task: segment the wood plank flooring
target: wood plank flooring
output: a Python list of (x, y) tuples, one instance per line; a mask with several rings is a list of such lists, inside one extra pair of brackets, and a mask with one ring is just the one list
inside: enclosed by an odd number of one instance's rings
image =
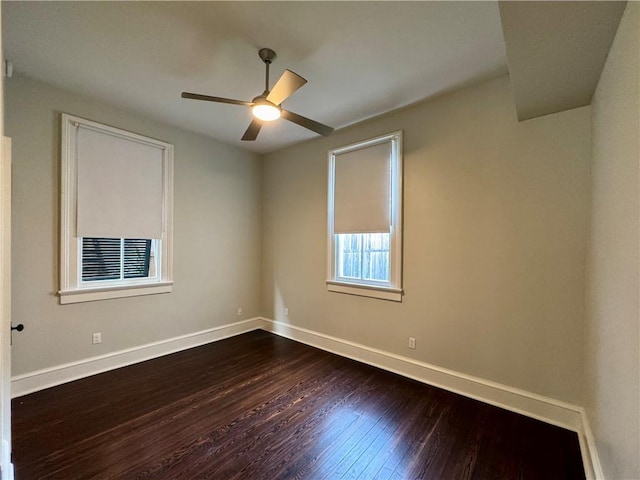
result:
[(239, 479), (585, 479), (577, 436), (572, 432), (435, 388), (261, 331), (253, 332), (13, 399), (13, 454), (17, 480), (76, 479), (230, 480)]

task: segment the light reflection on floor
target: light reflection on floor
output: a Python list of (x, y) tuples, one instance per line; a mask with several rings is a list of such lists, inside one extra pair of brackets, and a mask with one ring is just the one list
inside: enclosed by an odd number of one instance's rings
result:
[(342, 477), (368, 479), (374, 478), (381, 469), (389, 470), (388, 474), (392, 474), (394, 468), (400, 465), (403, 455), (407, 448), (400, 443), (400, 438), (395, 435), (399, 424), (393, 419), (393, 412), (387, 411), (374, 412), (360, 411), (343, 405), (328, 414), (321, 428), (321, 435), (317, 442), (324, 448), (319, 456), (317, 464), (317, 478), (338, 479)]

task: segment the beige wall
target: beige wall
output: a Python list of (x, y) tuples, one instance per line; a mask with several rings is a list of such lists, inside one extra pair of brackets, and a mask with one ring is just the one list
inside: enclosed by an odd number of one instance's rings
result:
[[(405, 109), (335, 133), (330, 137), (294, 146), (266, 156), (263, 168), (263, 315), (294, 325), (578, 404), (581, 400), (584, 297), (584, 262), (587, 236), (590, 142), (590, 106), (518, 124), (507, 76)], [(406, 295), (401, 303), (327, 292), (325, 286), (326, 264), (327, 150), (399, 129), (404, 130), (404, 288)], [(417, 338), (417, 350), (407, 349), (408, 336)], [(284, 306), (289, 307), (289, 317), (283, 315)]]
[[(260, 251), (260, 159), (255, 155), (182, 130), (152, 121), (20, 76), (5, 81), (6, 109), (5, 133), (13, 138), (13, 322), (26, 324), (25, 331), (14, 336), (13, 353), (13, 375), (20, 374), (210, 328), (259, 315)], [(58, 289), (60, 148), (60, 112), (65, 112), (173, 143), (175, 147), (174, 242), (174, 291), (170, 294), (127, 298), (60, 306), (55, 293)], [(102, 343), (96, 346), (91, 343), (91, 332), (102, 332)], [(245, 309), (242, 318), (235, 315), (238, 307)]]
[(640, 239), (640, 87), (640, 3), (629, 2), (602, 74), (593, 102), (592, 222), (588, 263), (587, 319), (585, 357), (586, 377), (585, 403), (606, 479), (640, 478), (640, 309), (639, 305)]
[[(585, 404), (607, 478), (639, 478), (640, 420), (640, 143), (639, 37), (640, 5), (630, 2), (598, 87), (593, 106), (517, 123), (507, 76), (472, 87), (337, 132), (333, 135), (266, 155), (262, 161), (255, 155), (20, 76), (6, 80), (6, 133), (13, 138), (13, 323), (24, 323), (28, 329), (13, 338), (13, 375), (17, 375), (205, 329), (261, 314), (291, 324), (577, 404)], [(172, 294), (60, 306), (54, 292), (58, 290), (60, 112), (65, 112), (165, 140), (175, 145), (175, 288)], [(326, 292), (326, 240), (327, 150), (400, 129), (404, 130), (405, 161), (404, 300), (399, 303)], [(91, 345), (91, 332), (102, 331), (103, 344)], [(417, 350), (406, 349), (407, 336), (417, 338)], [(590, 233), (588, 228), (590, 186), (593, 192)], [(237, 307), (244, 308), (244, 317), (235, 316)]]

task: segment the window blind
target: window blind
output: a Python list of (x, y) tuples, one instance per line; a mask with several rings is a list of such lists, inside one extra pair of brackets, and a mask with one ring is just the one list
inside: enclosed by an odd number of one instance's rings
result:
[(151, 245), (151, 240), (143, 239), (124, 239), (124, 247), (123, 270), (124, 278), (143, 278), (149, 276), (150, 253)]
[(113, 280), (148, 277), (149, 272), (151, 245), (151, 240), (140, 239), (98, 238), (86, 237), (82, 239), (82, 281), (91, 281)]
[(375, 233), (388, 232), (390, 227), (391, 191), (391, 142), (383, 143), (340, 154), (335, 156), (334, 173), (334, 233)]
[(161, 239), (163, 226), (163, 152), (161, 148), (145, 143), (123, 138), (113, 134), (79, 126), (77, 139), (77, 237), (139, 238), (154, 239)]
[(111, 238), (83, 238), (82, 261), (82, 281), (121, 279), (121, 239)]

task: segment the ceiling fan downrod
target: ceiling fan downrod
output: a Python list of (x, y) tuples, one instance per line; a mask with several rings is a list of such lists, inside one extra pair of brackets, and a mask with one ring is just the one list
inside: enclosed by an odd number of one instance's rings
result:
[(270, 65), (277, 55), (272, 49), (267, 48), (263, 48), (259, 50), (259, 56), (266, 65), (265, 88), (265, 94), (270, 92), (269, 85), (269, 69)]

